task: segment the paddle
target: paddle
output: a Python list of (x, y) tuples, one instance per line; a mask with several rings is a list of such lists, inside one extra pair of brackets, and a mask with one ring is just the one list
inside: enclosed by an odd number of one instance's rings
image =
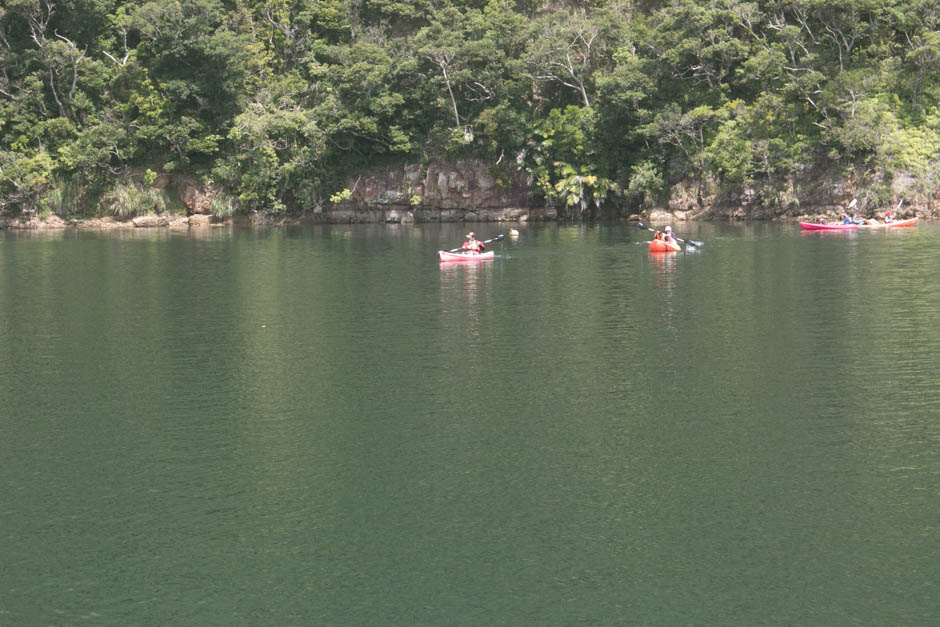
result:
[[(674, 235), (671, 236), (678, 241), (686, 243), (687, 245), (698, 246), (702, 246), (705, 242), (690, 240), (684, 240)], [(656, 230), (646, 226), (642, 222), (638, 223), (638, 228), (647, 230), (652, 231)]]
[[(504, 234), (500, 234), (495, 237), (491, 239), (486, 240), (482, 243), (485, 245), (491, 242), (496, 241), (500, 241), (505, 238)], [(455, 253), (464, 250), (462, 246), (458, 248), (449, 251), (447, 252)]]
[[(857, 202), (857, 198), (854, 198), (848, 206), (849, 211), (850, 210), (856, 206)], [(843, 210), (842, 214), (851, 221), (852, 217), (847, 211)]]

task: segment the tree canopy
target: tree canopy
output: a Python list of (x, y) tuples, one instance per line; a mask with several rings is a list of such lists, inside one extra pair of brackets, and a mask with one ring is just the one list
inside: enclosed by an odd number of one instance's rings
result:
[(940, 182), (940, 4), (935, 0), (548, 0), (349, 0), (7, 0), (0, 9), (0, 211), (60, 208), (62, 189), (71, 189), (78, 205), (90, 208), (119, 184), (152, 182), (152, 173), (185, 173), (222, 187), (238, 208), (269, 211), (309, 210), (338, 192), (345, 177), (370, 164), (472, 157), (488, 160), (497, 168), (523, 168), (544, 200), (589, 216), (612, 194), (637, 207), (656, 203), (675, 182), (692, 183), (699, 195), (757, 188), (762, 203), (773, 206), (787, 181), (814, 168), (864, 172), (871, 195), (887, 202), (892, 184), (902, 179), (911, 194), (933, 194)]

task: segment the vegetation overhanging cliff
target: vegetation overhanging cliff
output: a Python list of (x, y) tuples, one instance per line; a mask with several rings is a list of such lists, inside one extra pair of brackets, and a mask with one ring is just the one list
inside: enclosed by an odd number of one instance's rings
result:
[[(217, 220), (236, 215), (322, 215), (364, 202), (355, 182), (378, 172), (404, 172), (465, 163), (511, 209), (545, 207), (565, 219), (589, 219), (664, 210), (683, 217), (780, 217), (834, 208), (856, 196), (869, 211), (904, 204), (927, 215), (937, 212), (940, 175), (940, 6), (934, 0), (720, 0), (601, 0), (583, 1), (473, 0), (361, 1), (179, 0), (13, 0), (0, 9), (0, 212), (17, 219), (37, 215), (130, 217), (139, 213), (213, 213)], [(427, 171), (420, 186), (389, 183), (383, 203), (448, 212), (445, 199), (429, 197)], [(193, 180), (212, 193), (208, 205), (195, 212), (168, 181)]]

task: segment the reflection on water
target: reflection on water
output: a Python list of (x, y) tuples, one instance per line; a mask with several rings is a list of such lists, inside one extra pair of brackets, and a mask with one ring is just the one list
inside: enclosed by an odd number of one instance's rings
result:
[(859, 233), (858, 229), (828, 230), (804, 230), (806, 229), (800, 231), (801, 236), (809, 238), (816, 238), (820, 239), (829, 238), (851, 238), (858, 237)]
[(315, 624), (933, 624), (936, 620), (937, 418), (940, 407), (940, 295), (936, 279), (940, 226), (924, 224), (905, 233), (799, 235), (795, 224), (687, 224), (679, 234), (706, 242), (700, 250), (650, 256), (645, 233), (624, 225), (527, 225), (519, 240), (500, 242), (492, 262), (440, 265), (433, 253), (466, 234), (467, 225), (349, 225), (242, 231), (0, 234), (0, 623)]
[(460, 319), (465, 320), (465, 333), (478, 338), (482, 330), (480, 312), (481, 302), (486, 296), (486, 281), (496, 262), (495, 258), (486, 261), (470, 262), (446, 263), (439, 264), (440, 284), (441, 311), (443, 316), (452, 316), (459, 313)]
[(664, 330), (675, 331), (673, 324), (674, 308), (674, 293), (677, 289), (676, 284), (677, 277), (676, 273), (677, 267), (680, 262), (681, 252), (667, 252), (665, 253), (649, 253), (648, 255), (653, 283), (653, 292), (651, 296), (658, 305), (659, 318), (662, 322)]

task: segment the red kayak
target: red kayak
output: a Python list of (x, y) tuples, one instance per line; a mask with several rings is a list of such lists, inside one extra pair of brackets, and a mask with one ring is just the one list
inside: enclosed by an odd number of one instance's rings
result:
[(649, 253), (658, 253), (677, 252), (681, 251), (681, 247), (675, 242), (668, 242), (664, 240), (654, 239), (649, 242)]
[(858, 228), (858, 225), (853, 223), (848, 224), (838, 223), (821, 223), (799, 222), (802, 229), (809, 230), (853, 230)]
[(481, 253), (459, 252), (438, 251), (439, 258), (441, 262), (455, 262), (478, 261), (493, 259), (495, 255), (494, 251), (489, 251)]

